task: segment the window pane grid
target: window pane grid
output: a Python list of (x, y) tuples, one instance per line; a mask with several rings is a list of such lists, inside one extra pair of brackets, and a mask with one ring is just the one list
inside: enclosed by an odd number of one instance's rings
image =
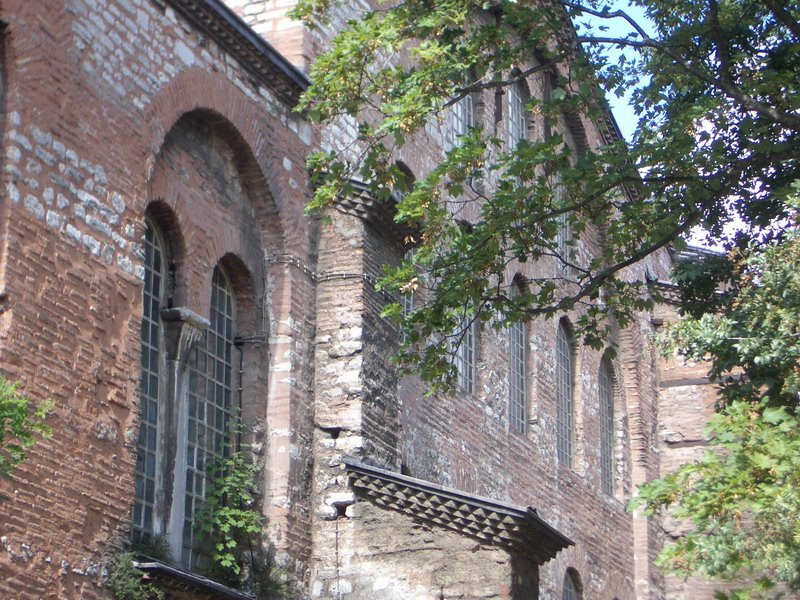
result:
[(559, 266), (560, 270), (565, 271), (569, 271), (571, 234), (569, 224), (568, 215), (565, 213), (558, 216), (558, 228), (556, 236), (556, 244), (558, 256), (560, 257)]
[(603, 492), (613, 496), (614, 490), (614, 410), (613, 405), (614, 401), (613, 384), (607, 364), (604, 360), (601, 364), (599, 372), (599, 384), (600, 432), (600, 465), (601, 485)]
[[(402, 312), (404, 319), (408, 318), (414, 310), (414, 291), (409, 291), (402, 294)], [(407, 335), (404, 330), (402, 337), (402, 341), (404, 344), (407, 340)]]
[(515, 83), (508, 88), (508, 120), (507, 124), (509, 149), (512, 150), (516, 148), (521, 140), (525, 139), (525, 129), (524, 100), (519, 83)]
[(231, 413), (234, 327), (234, 306), (232, 290), (225, 274), (217, 267), (213, 278), (209, 329), (194, 351), (189, 367), (190, 384), (189, 397), (185, 504), (182, 559), (185, 565), (192, 567), (196, 566), (198, 553), (194, 537), (193, 518), (205, 499), (207, 484), (207, 465), (216, 456), (223, 455), (229, 431), (228, 427)]
[[(571, 253), (570, 249), (572, 238), (568, 213), (563, 213), (558, 216), (558, 227), (555, 240), (556, 244), (556, 251), (561, 260), (559, 260), (559, 270), (569, 273), (570, 267), (568, 263), (571, 258)], [(562, 203), (564, 195), (564, 190), (563, 186), (560, 182), (556, 182), (554, 192), (554, 199), (557, 208), (562, 208)]]
[(559, 463), (571, 467), (573, 454), (574, 423), (573, 404), (573, 380), (572, 349), (568, 334), (562, 324), (558, 327), (556, 350), (556, 418), (557, 454)]
[(467, 134), (469, 130), (474, 124), (474, 104), (472, 94), (468, 94), (452, 106), (453, 124), (453, 133), (455, 137)]
[(468, 323), (467, 320), (463, 321), (460, 329), (463, 330), (462, 338), (457, 348), (455, 358), (455, 364), (457, 372), (457, 385), (468, 393), (474, 393), (475, 383), (476, 358), (475, 354), (476, 336), (476, 325), (474, 321)]
[(141, 350), (140, 421), (135, 472), (135, 496), (132, 514), (132, 527), (134, 536), (153, 533), (153, 522), (155, 498), (156, 445), (158, 422), (158, 402), (160, 339), (160, 309), (164, 287), (164, 253), (160, 238), (152, 226), (147, 222), (145, 231), (144, 246), (144, 271), (143, 312), (141, 328)]
[(509, 331), (509, 354), (510, 361), (509, 368), (510, 400), (510, 424), (513, 429), (522, 433), (526, 432), (527, 412), (527, 388), (526, 349), (526, 327), (524, 322), (520, 321), (512, 324)]

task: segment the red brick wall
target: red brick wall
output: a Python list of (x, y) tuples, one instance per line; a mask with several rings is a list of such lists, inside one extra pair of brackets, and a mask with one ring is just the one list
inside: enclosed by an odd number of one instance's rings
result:
[[(54, 399), (53, 438), (37, 445), (12, 480), (0, 482), (0, 491), (10, 499), (0, 504), (0, 596), (18, 598), (95, 597), (108, 556), (126, 539), (133, 488), (133, 463), (137, 426), (141, 300), (141, 240), (145, 208), (159, 198), (173, 209), (185, 246), (176, 300), (202, 315), (208, 314), (208, 285), (214, 265), (226, 253), (237, 257), (256, 291), (241, 304), (250, 303), (250, 325), (268, 334), (264, 345), (248, 354), (249, 374), (245, 381), (246, 411), (260, 425), (256, 435), (267, 458), (265, 501), (271, 543), (279, 556), (293, 557), (301, 570), (310, 551), (308, 510), (311, 419), (308, 411), (314, 292), (302, 266), (312, 261), (314, 227), (301, 214), (307, 191), (304, 161), (312, 136), (310, 129), (290, 114), (290, 109), (212, 41), (169, 8), (146, 0), (130, 3), (76, 1), (60, 4), (21, 0), (3, 3), (2, 19), (6, 21), (4, 183), (0, 287), (4, 299), (0, 321), (0, 365), (33, 400)], [(197, 118), (179, 120), (194, 110)]]

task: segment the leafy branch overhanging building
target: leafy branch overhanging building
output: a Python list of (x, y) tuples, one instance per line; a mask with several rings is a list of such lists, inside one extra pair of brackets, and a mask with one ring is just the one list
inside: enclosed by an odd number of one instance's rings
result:
[[(302, 215), (311, 191), (304, 160), (312, 148), (337, 146), (353, 138), (352, 123), (317, 130), (292, 111), (307, 82), (303, 69), (356, 6), (339, 5), (330, 28), (311, 34), (285, 16), (292, 3), (275, 0), (203, 0), (2, 0), (2, 74), (3, 197), (0, 206), (0, 366), (33, 400), (54, 399), (53, 437), (36, 445), (12, 479), (0, 484), (0, 595), (9, 598), (107, 598), (104, 569), (133, 532), (164, 535), (178, 564), (146, 563), (141, 568), (175, 597), (235, 597), (239, 594), (191, 573), (197, 555), (190, 523), (204, 495), (204, 465), (224, 436), (234, 405), (240, 407), (247, 437), (263, 463), (264, 541), (311, 597), (344, 599), (559, 598), (609, 599), (710, 597), (705, 584), (664, 580), (652, 563), (666, 531), (662, 525), (624, 511), (634, 487), (692, 452), (710, 398), (699, 368), (660, 365), (650, 337), (663, 316), (644, 315), (617, 335), (615, 359), (574, 344), (568, 314), (560, 321), (532, 322), (504, 333), (476, 330), (459, 361), (462, 392), (451, 398), (426, 398), (414, 379), (399, 381), (388, 359), (399, 335), (379, 314), (387, 299), (372, 286), (382, 264), (403, 257), (403, 239), (384, 207), (357, 194), (323, 225)], [(537, 124), (515, 103), (542, 90), (533, 78), (516, 94), (479, 96), (398, 156), (412, 172), (424, 173), (465, 120), (495, 116), (498, 136), (536, 136)], [(608, 133), (581, 119), (562, 124), (569, 144), (592, 144)], [(668, 274), (669, 258), (665, 253), (629, 270), (629, 277)], [(578, 242), (579, 252), (591, 253), (597, 240), (588, 234)]]

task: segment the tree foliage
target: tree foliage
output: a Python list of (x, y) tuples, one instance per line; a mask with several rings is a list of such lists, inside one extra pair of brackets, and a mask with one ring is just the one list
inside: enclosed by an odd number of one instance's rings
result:
[(10, 477), (12, 470), (26, 458), (26, 450), (34, 445), (37, 436), (49, 437), (53, 430), (43, 421), (52, 410), (54, 406), (51, 401), (42, 402), (34, 408), (26, 396), (19, 391), (17, 383), (8, 380), (4, 373), (0, 373), (0, 477)]
[(246, 562), (248, 553), (253, 553), (260, 545), (260, 535), (264, 518), (256, 503), (258, 479), (261, 469), (257, 463), (249, 462), (241, 451), (233, 451), (226, 457), (219, 457), (208, 465), (209, 483), (204, 502), (195, 517), (195, 526), (203, 541), (209, 543), (211, 563), (208, 570), (215, 578), (237, 587), (241, 585), (242, 566)]
[(153, 584), (146, 581), (144, 573), (137, 569), (134, 563), (134, 553), (127, 552), (115, 556), (112, 562), (110, 574), (106, 582), (106, 586), (116, 600), (165, 600), (165, 594)]
[[(399, 268), (389, 269), (381, 284), (386, 290), (426, 289), (427, 301), (404, 320), (398, 304), (386, 312), (404, 322), (406, 344), (400, 361), (435, 385), (453, 374), (447, 345), (438, 342), (470, 318), (501, 324), (539, 316), (552, 316), (576, 307), (582, 312), (576, 329), (592, 347), (602, 347), (612, 321), (624, 326), (636, 311), (649, 306), (650, 298), (625, 269), (658, 250), (677, 243), (693, 226), (703, 226), (715, 239), (725, 239), (727, 224), (741, 222), (740, 233), (725, 240), (731, 245), (769, 244), (781, 239), (780, 223), (788, 216), (783, 194), (798, 176), (800, 26), (795, 5), (778, 2), (724, 1), (635, 1), (647, 15), (646, 26), (604, 2), (486, 0), (409, 0), (378, 4), (333, 38), (330, 51), (318, 58), (311, 70), (312, 83), (300, 107), (320, 122), (356, 121), (359, 132), (351, 147), (312, 155), (310, 165), (316, 186), (310, 211), (323, 211), (351, 192), (353, 178), (367, 183), (374, 198), (390, 202), (395, 188), (408, 188), (396, 207), (396, 220), (415, 229), (416, 254)], [(404, 147), (447, 119), (449, 109), (467, 95), (489, 90), (500, 93), (522, 79), (547, 83), (552, 92), (529, 99), (526, 110), (538, 129), (516, 147), (502, 140), (488, 118), (444, 149), (441, 161), (409, 183), (394, 161)], [(630, 91), (640, 124), (630, 145), (614, 134), (603, 94)], [(569, 264), (569, 277), (562, 268), (529, 279), (523, 294), (509, 294), (512, 265), (541, 260)], [(575, 241), (589, 230), (600, 234), (603, 246), (593, 257), (576, 256), (576, 242), (564, 253), (557, 241), (562, 220), (567, 219)], [(578, 114), (598, 125), (601, 141), (590, 149), (566, 143), (565, 133)], [(304, 0), (294, 13), (312, 26), (321, 22), (328, 10), (338, 10), (332, 0)], [(472, 201), (480, 205), (477, 215), (466, 224), (459, 214)]]
[[(646, 283), (631, 275), (630, 266), (667, 247), (680, 247), (689, 230), (701, 226), (727, 253), (680, 266), (676, 272), (687, 320), (672, 332), (672, 347), (693, 358), (712, 361), (712, 377), (721, 382), (720, 415), (709, 425), (713, 448), (704, 459), (645, 489), (642, 498), (651, 512), (672, 506), (678, 516), (693, 518), (697, 530), (666, 552), (662, 564), (679, 572), (726, 576), (754, 573), (763, 589), (775, 582), (797, 584), (797, 308), (793, 267), (798, 264), (796, 233), (791, 232), (791, 184), (800, 178), (800, 6), (781, 0), (631, 0), (645, 15), (643, 22), (603, 1), (458, 0), (379, 2), (333, 38), (330, 48), (311, 68), (312, 83), (299, 108), (326, 124), (356, 123), (358, 133), (350, 146), (312, 155), (309, 164), (316, 188), (309, 212), (324, 212), (353, 191), (353, 180), (365, 182), (376, 200), (395, 203), (396, 220), (413, 230), (414, 255), (388, 270), (379, 285), (396, 293), (423, 290), (424, 300), (405, 316), (399, 303), (385, 310), (404, 328), (400, 362), (436, 388), (453, 383), (452, 347), (442, 338), (457, 337), (471, 318), (503, 327), (517, 321), (577, 310), (576, 332), (591, 346), (601, 348), (613, 324), (624, 326), (653, 300)], [(489, 117), (441, 149), (441, 160), (411, 181), (394, 161), (417, 140), (446, 128), (451, 109), (467, 95), (494, 92), (496, 97), (524, 79), (550, 92), (531, 96), (525, 107), (535, 131), (519, 144), (508, 144)], [(628, 144), (616, 133), (603, 97), (630, 92), (639, 127)], [(294, 14), (312, 26), (323, 26), (327, 13), (339, 10), (335, 0), (301, 0)], [(520, 263), (553, 266), (535, 269), (519, 293), (511, 293), (511, 278)], [(581, 118), (597, 127), (598, 143), (581, 146), (574, 128)], [(600, 241), (595, 254), (579, 253), (577, 240), (590, 234)], [(573, 235), (565, 251), (558, 239), (565, 219)], [(468, 220), (461, 217), (468, 206), (476, 209)]]
[(665, 550), (659, 560), (666, 569), (685, 576), (695, 573), (728, 580), (751, 579), (754, 585), (721, 596), (739, 599), (766, 595), (780, 583), (794, 591), (800, 590), (800, 423), (798, 401), (800, 390), (800, 239), (800, 231), (792, 227), (782, 245), (746, 257), (739, 264), (741, 286), (724, 294), (725, 311), (687, 317), (670, 329), (666, 337), (666, 349), (692, 360), (711, 360), (710, 376), (720, 384), (720, 412), (711, 419), (707, 431), (709, 446), (701, 460), (684, 465), (668, 476), (644, 486), (633, 505), (642, 505), (650, 516), (668, 509), (673, 517), (690, 522), (693, 528)]

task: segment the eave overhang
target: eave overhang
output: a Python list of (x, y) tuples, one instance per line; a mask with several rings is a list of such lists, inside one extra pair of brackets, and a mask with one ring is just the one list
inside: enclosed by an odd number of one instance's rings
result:
[(575, 543), (544, 521), (533, 508), (519, 506), (445, 487), (345, 458), (344, 463), (349, 477), (350, 483), (356, 494), (381, 507), (407, 514), (419, 522), (452, 530), (490, 545), (501, 547), (514, 553), (528, 556), (541, 565), (555, 557), (558, 552)]
[(169, 564), (147, 558), (142, 559), (134, 561), (133, 566), (140, 571), (146, 574), (149, 581), (153, 583), (159, 589), (173, 593), (190, 596), (196, 600), (254, 600), (254, 595), (236, 590), (197, 574), (189, 572)]
[(297, 104), (300, 94), (310, 85), (306, 75), (293, 65), (265, 40), (255, 32), (229, 8), (219, 0), (163, 0), (216, 42), (239, 61), (245, 69), (285, 102), (292, 106)]
[(344, 214), (352, 215), (385, 231), (401, 240), (412, 237), (416, 233), (414, 228), (404, 223), (399, 223), (394, 220), (396, 199), (381, 201), (377, 200), (372, 196), (368, 184), (355, 180), (349, 181), (353, 193), (346, 195), (341, 195), (335, 205), (336, 210)]

